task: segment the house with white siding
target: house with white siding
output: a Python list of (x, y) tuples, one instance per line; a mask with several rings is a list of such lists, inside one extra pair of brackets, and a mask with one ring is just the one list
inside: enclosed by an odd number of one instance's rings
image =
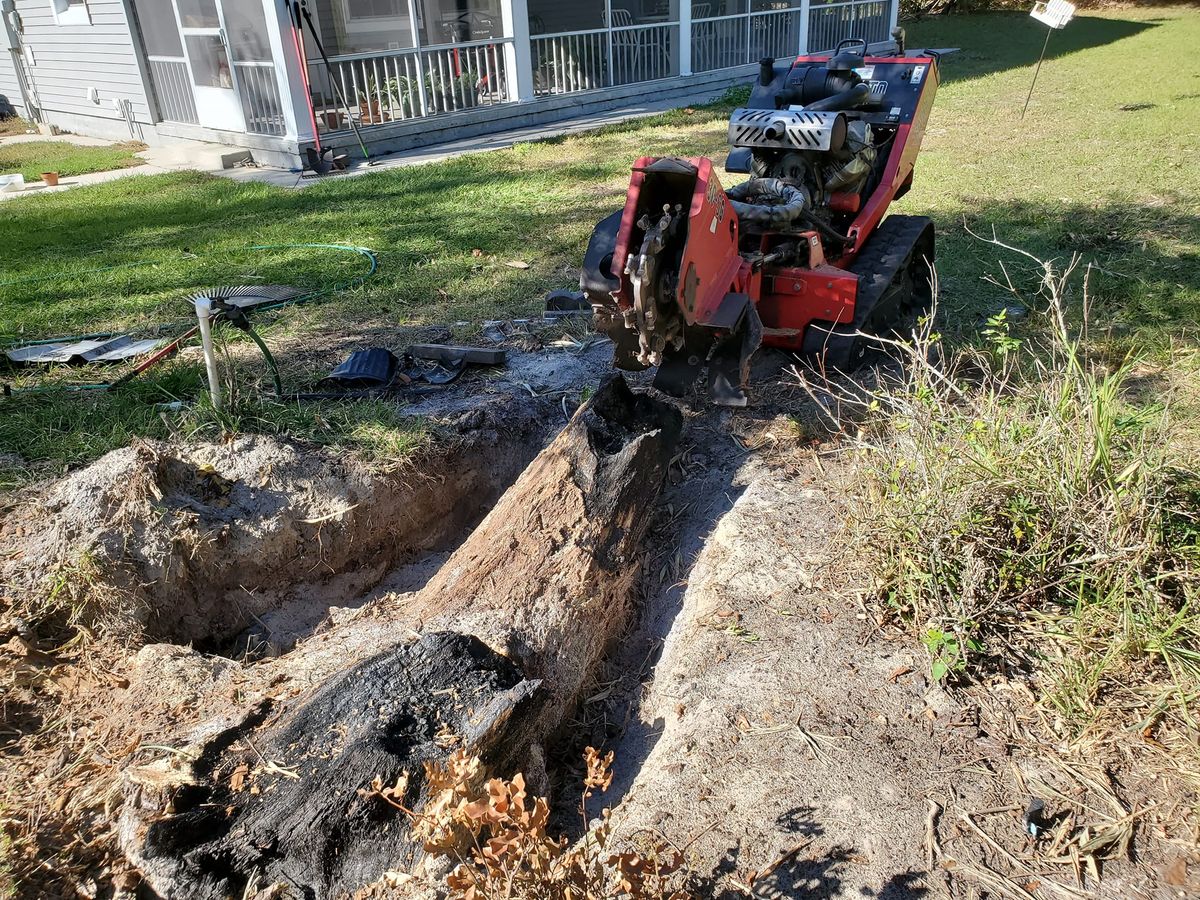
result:
[(885, 42), (896, 20), (899, 0), (302, 0), (307, 17), (293, 14), (287, 0), (0, 0), (6, 46), (0, 52), (0, 93), (26, 118), (73, 133), (152, 144), (200, 142), (249, 150), (259, 164), (296, 167), (308, 146), (349, 147), (357, 124), (372, 153), (411, 148), (618, 109), (649, 100), (680, 99), (748, 80), (759, 59), (831, 49), (845, 37)]

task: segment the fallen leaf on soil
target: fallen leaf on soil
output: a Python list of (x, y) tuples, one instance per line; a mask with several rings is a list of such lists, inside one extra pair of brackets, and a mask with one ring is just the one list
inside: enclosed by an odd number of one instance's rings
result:
[(749, 720), (744, 714), (739, 713), (735, 718), (735, 724), (738, 729), (743, 732), (748, 732), (751, 727)]
[(235, 792), (239, 792), (243, 790), (245, 786), (246, 778), (249, 772), (248, 764), (242, 763), (234, 769), (230, 779), (230, 789)]
[(1188, 868), (1187, 861), (1182, 857), (1178, 857), (1164, 868), (1163, 876), (1164, 880), (1167, 884), (1179, 886), (1185, 885), (1188, 880)]
[(530, 268), (530, 264), (520, 260), (510, 260), (506, 261), (505, 265), (512, 268), (524, 270)]
[(900, 677), (913, 671), (911, 667), (903, 664), (898, 666), (888, 675), (888, 682), (895, 683)]

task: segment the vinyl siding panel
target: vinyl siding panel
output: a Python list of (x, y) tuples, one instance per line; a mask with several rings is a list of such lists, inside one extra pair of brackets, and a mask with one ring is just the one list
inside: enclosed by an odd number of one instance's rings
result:
[(16, 74), (11, 51), (5, 47), (0, 47), (0, 95), (5, 96), (20, 115), (27, 115)]
[[(135, 121), (148, 126), (153, 120), (139, 65), (136, 45), (122, 0), (88, 0), (91, 24), (61, 25), (55, 21), (49, 0), (15, 0), (22, 19), (25, 45), (32, 50), (34, 63), (26, 68), (35, 86), (44, 117), (48, 122), (83, 131), (77, 124), (82, 117), (92, 120), (97, 133), (129, 137), (123, 118), (113, 106), (113, 100), (130, 100)], [(86, 95), (89, 87), (96, 87), (101, 103), (91, 104)]]

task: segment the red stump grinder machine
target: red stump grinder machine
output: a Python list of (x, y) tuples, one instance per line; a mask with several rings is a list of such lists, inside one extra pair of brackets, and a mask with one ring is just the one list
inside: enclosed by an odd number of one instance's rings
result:
[(764, 58), (747, 107), (734, 110), (728, 127), (731, 150), (725, 168), (751, 178), (726, 191), (708, 158), (643, 157), (635, 163), (624, 208), (599, 223), (588, 245), (580, 285), (592, 307), (595, 327), (615, 342), (615, 367), (634, 371), (656, 366), (655, 387), (682, 396), (707, 365), (710, 394), (718, 404), (743, 407), (751, 357), (762, 344), (819, 357), (827, 367), (849, 372), (867, 358), (871, 334), (882, 335), (931, 301), (934, 240), (932, 221), (922, 216), (886, 215), (890, 203), (907, 192), (938, 82), (937, 51), (904, 52), (902, 31), (896, 30), (896, 49), (889, 55), (870, 55), (864, 40), (843, 41), (834, 53), (779, 62)]

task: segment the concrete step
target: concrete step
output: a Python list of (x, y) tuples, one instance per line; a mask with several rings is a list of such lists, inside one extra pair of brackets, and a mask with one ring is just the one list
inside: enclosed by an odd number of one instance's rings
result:
[(195, 141), (185, 141), (177, 143), (166, 144), (150, 148), (138, 154), (150, 164), (167, 169), (179, 169), (186, 168), (204, 171), (217, 171), (235, 167), (252, 159), (252, 150), (233, 148), (224, 145)]

